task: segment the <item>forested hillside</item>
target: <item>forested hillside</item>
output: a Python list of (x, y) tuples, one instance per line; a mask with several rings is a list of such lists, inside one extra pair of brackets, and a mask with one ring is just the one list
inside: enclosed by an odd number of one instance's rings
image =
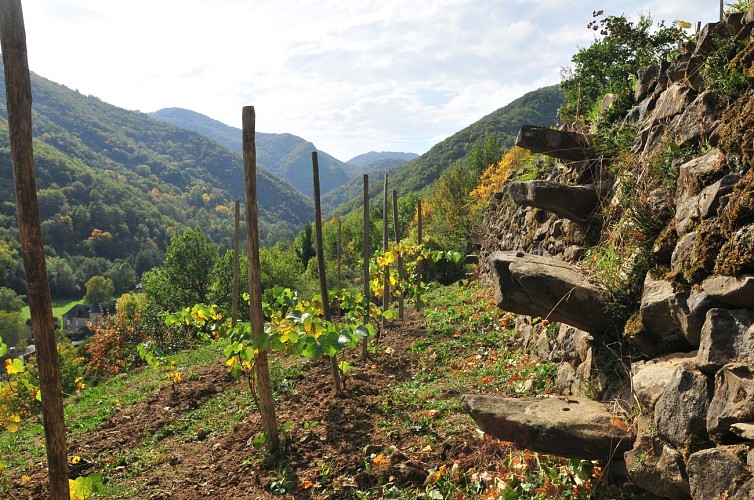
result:
[[(160, 263), (172, 234), (186, 227), (201, 226), (214, 242), (228, 248), (232, 238), (232, 206), (235, 199), (243, 198), (243, 169), (241, 157), (202, 135), (157, 121), (141, 113), (124, 110), (32, 74), (34, 141), (40, 209), (44, 236), (50, 258), (48, 265), (53, 296), (81, 294), (81, 284), (93, 275), (109, 273), (116, 263), (132, 283), (141, 273)], [(290, 186), (261, 169), (258, 181), (262, 239), (266, 243), (292, 239), (311, 216), (310, 202)], [(0, 282), (23, 293), (23, 274), (19, 256), (13, 186), (3, 86), (0, 91), (0, 196)]]
[[(318, 150), (313, 143), (292, 134), (275, 134), (256, 132), (257, 164), (289, 183), (306, 196), (312, 197), (311, 152)], [(153, 117), (176, 126), (197, 132), (220, 143), (231, 151), (241, 154), (241, 130), (218, 121), (196, 112), (180, 108), (166, 108), (149, 114)], [(348, 165), (324, 152), (318, 151), (318, 163), (320, 174), (321, 191), (325, 193), (344, 183), (350, 175)]]
[[(486, 116), (432, 147), (428, 152), (412, 160), (407, 164), (394, 165), (382, 170), (371, 172), (381, 177), (386, 170), (391, 178), (391, 183), (401, 195), (420, 191), (429, 187), (439, 178), (441, 174), (455, 163), (466, 159), (473, 151), (475, 145), (480, 144), (489, 136), (496, 137), (501, 148), (506, 149), (512, 146), (521, 124), (530, 123), (545, 125), (554, 125), (557, 120), (557, 112), (563, 101), (563, 94), (558, 85), (554, 85), (530, 92)], [(362, 178), (354, 178), (346, 184), (323, 196), (324, 203), (332, 207), (341, 207), (336, 211), (346, 213), (361, 204)], [(370, 186), (371, 195), (376, 196), (380, 188), (379, 182), (372, 182)]]

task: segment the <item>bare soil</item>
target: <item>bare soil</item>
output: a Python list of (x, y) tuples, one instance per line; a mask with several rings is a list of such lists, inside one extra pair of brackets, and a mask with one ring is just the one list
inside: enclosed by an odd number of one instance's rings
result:
[[(119, 465), (114, 461), (173, 423), (185, 412), (198, 408), (209, 398), (238, 384), (228, 376), (222, 363), (210, 366), (198, 377), (182, 382), (175, 387), (164, 387), (154, 396), (111, 415), (96, 431), (78, 436), (69, 443), (69, 455), (83, 458), (71, 470), (71, 478), (96, 472), (104, 473), (104, 480), (137, 492), (132, 498), (171, 499), (228, 498), (350, 498), (356, 490), (371, 491), (377, 496), (389, 486), (421, 488), (431, 468), (455, 463), (464, 470), (506, 451), (501, 443), (481, 439), (475, 435), (473, 420), (462, 415), (456, 415), (460, 427), (449, 434), (435, 429), (431, 440), (425, 433), (392, 428), (384, 423), (393, 421), (395, 411), (411, 412), (410, 408), (386, 410), (379, 397), (390, 387), (411, 378), (417, 371), (417, 356), (407, 351), (423, 334), (418, 321), (406, 321), (382, 332), (378, 352), (364, 363), (355, 350), (344, 355), (355, 370), (348, 373), (345, 389), (341, 395), (334, 395), (328, 359), (307, 364), (302, 377), (277, 405), (277, 422), (296, 422), (286, 433), (281, 451), (273, 457), (253, 447), (252, 441), (262, 430), (257, 412), (251, 412), (229, 432), (218, 433), (209, 428), (189, 438), (167, 435), (159, 441), (160, 454), (149, 470), (134, 472), (127, 462)], [(45, 468), (41, 464), (25, 478), (11, 477), (10, 499), (47, 498)], [(302, 422), (317, 422), (310, 429), (304, 428)], [(460, 396), (448, 390), (448, 399)]]

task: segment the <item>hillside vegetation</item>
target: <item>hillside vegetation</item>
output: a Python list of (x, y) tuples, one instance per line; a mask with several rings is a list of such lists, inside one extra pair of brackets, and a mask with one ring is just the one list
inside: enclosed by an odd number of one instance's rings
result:
[[(313, 143), (291, 134), (274, 134), (258, 132), (255, 134), (258, 165), (284, 180), (306, 196), (311, 197), (313, 192), (311, 174), (312, 163), (311, 152), (318, 150)], [(201, 114), (181, 108), (166, 108), (149, 114), (157, 119), (188, 130), (192, 130), (216, 141), (235, 153), (240, 154), (242, 150), (241, 137), (241, 129), (230, 126)], [(324, 152), (318, 151), (318, 163), (320, 174), (320, 192), (325, 193), (344, 183), (352, 173), (348, 165)]]
[[(463, 162), (473, 152), (474, 146), (480, 144), (489, 136), (493, 136), (497, 139), (499, 148), (506, 149), (512, 146), (521, 125), (527, 123), (534, 123), (544, 125), (555, 125), (558, 111), (563, 102), (563, 92), (555, 85), (532, 91), (493, 112), (437, 144), (424, 154), (404, 164), (389, 166), (384, 170), (371, 172), (373, 180), (370, 185), (370, 195), (376, 198), (380, 189), (382, 177), (386, 171), (391, 178), (391, 183), (398, 191), (400, 195), (429, 190), (442, 173), (458, 162)], [(323, 196), (323, 202), (332, 207), (338, 207), (336, 213), (346, 213), (360, 205), (363, 182), (361, 178), (355, 178)]]
[[(77, 295), (82, 292), (81, 284), (96, 274), (105, 274), (115, 262), (126, 263), (137, 276), (161, 262), (172, 233), (200, 225), (212, 239), (227, 248), (232, 240), (232, 207), (234, 200), (243, 198), (243, 170), (241, 157), (202, 135), (169, 125), (137, 112), (123, 110), (32, 74), (34, 141), (38, 195), (44, 236), (48, 255), (53, 295)], [(261, 235), (264, 243), (289, 240), (313, 217), (310, 202), (290, 186), (264, 170), (258, 173)], [(0, 199), (4, 200), (0, 206), (0, 282), (22, 294), (24, 289), (19, 253), (7, 121), (0, 122)], [(5, 87), (0, 90), (0, 102), (5, 103)], [(5, 116), (4, 104), (0, 108), (0, 118)]]

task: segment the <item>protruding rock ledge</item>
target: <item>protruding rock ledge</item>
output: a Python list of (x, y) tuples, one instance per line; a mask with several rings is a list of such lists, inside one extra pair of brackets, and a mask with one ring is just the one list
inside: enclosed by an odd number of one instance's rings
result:
[(513, 442), (519, 446), (533, 451), (572, 458), (607, 460), (621, 456), (632, 447), (635, 437), (626, 423), (621, 417), (610, 411), (611, 406), (583, 398), (507, 398), (477, 395), (462, 395), (463, 407), (485, 433), (502, 440)]
[(516, 145), (535, 153), (541, 153), (551, 157), (565, 161), (584, 161), (594, 157), (588, 137), (582, 134), (564, 131), (531, 125), (522, 126), (516, 139)]
[(565, 218), (580, 223), (586, 222), (589, 216), (598, 204), (599, 198), (593, 186), (568, 186), (555, 182), (539, 180), (511, 182), (508, 189), (512, 199), (517, 205), (539, 208), (555, 214), (561, 218)]
[(600, 337), (614, 328), (612, 319), (606, 310), (607, 293), (604, 289), (590, 282), (571, 265), (558, 259), (512, 251), (502, 251), (491, 254), (490, 258), (496, 278), (495, 298), (499, 307), (507, 311), (545, 318), (551, 321), (565, 323)]

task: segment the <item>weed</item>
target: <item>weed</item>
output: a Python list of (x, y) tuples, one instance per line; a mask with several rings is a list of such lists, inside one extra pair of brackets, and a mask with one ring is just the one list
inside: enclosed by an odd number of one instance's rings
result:
[(274, 472), (275, 480), (270, 483), (270, 489), (273, 493), (280, 494), (285, 494), (291, 491), (295, 488), (295, 484), (288, 474), (287, 468), (283, 466), (279, 466)]

